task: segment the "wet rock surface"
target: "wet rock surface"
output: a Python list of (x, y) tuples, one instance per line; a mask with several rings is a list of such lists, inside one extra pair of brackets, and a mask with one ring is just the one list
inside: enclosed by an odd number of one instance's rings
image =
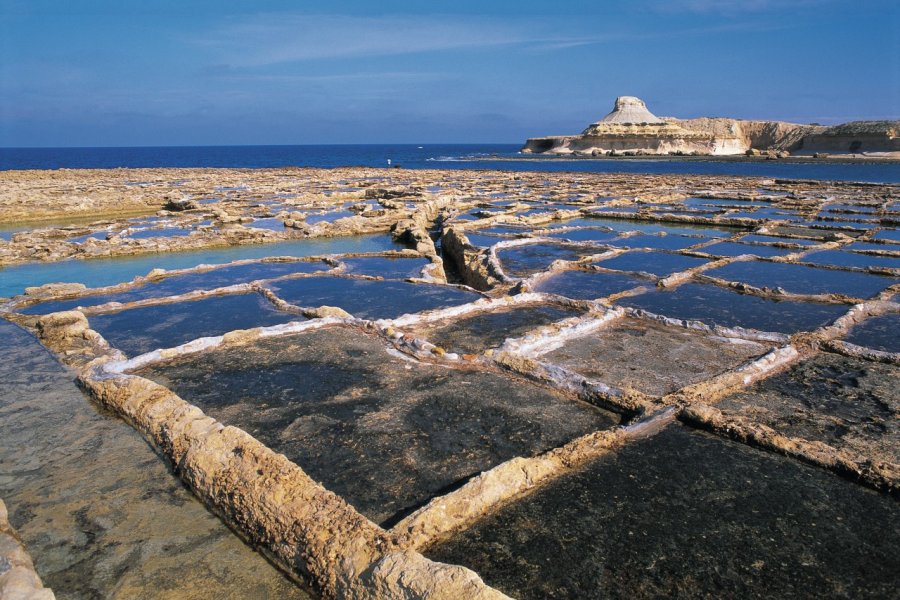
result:
[(858, 455), (899, 464), (900, 459), (900, 392), (897, 388), (897, 368), (892, 366), (828, 353), (823, 353), (781, 374), (776, 375), (722, 401), (718, 406), (724, 413), (743, 416), (770, 427), (787, 436), (822, 442)]
[(523, 499), (502, 509), (453, 539), (426, 552), (433, 559), (463, 564), (480, 572), (488, 583), (518, 598), (650, 597), (671, 596), (698, 598), (731, 596), (856, 597), (878, 598), (893, 594), (900, 570), (895, 547), (900, 541), (896, 501), (790, 460), (675, 426), (660, 434), (605, 457)]
[(587, 377), (621, 389), (635, 389), (643, 393), (660, 396), (673, 392), (687, 385), (705, 380), (764, 353), (769, 348), (757, 343), (711, 336), (684, 328), (633, 319), (624, 319), (595, 333), (566, 342), (563, 347), (542, 356), (542, 360), (564, 367)]
[(618, 300), (620, 304), (679, 319), (701, 321), (709, 325), (720, 325), (728, 327), (740, 327), (787, 333), (813, 329), (828, 324), (846, 312), (846, 306), (810, 302), (780, 301), (740, 293), (709, 285), (687, 283), (673, 290), (654, 290), (647, 293)]
[(611, 414), (525, 382), (490, 373), (430, 367), (391, 356), (377, 339), (337, 327), (312, 333), (201, 355), (194, 359), (152, 367), (136, 373), (163, 384), (224, 423), (239, 426), (290, 459), (378, 523), (421, 503), (445, 488), (514, 456), (527, 455), (563, 444), (578, 435), (612, 426), (618, 420)]
[(303, 320), (302, 316), (278, 311), (260, 295), (252, 293), (230, 296), (216, 296), (199, 300), (135, 308), (111, 313), (92, 315), (89, 320), (91, 327), (102, 335), (112, 345), (132, 357), (157, 349), (171, 348), (198, 338), (221, 335), (234, 330), (264, 327), (295, 320)]
[(854, 327), (845, 339), (851, 343), (880, 351), (896, 353), (900, 351), (900, 314), (890, 314), (872, 318)]
[(426, 327), (412, 331), (415, 335), (431, 341), (448, 351), (463, 354), (476, 354), (500, 345), (505, 339), (516, 337), (540, 326), (580, 314), (578, 310), (552, 305), (537, 305), (483, 313), (459, 319), (448, 324)]
[(0, 492), (10, 508), (9, 519), (32, 554), (37, 572), (59, 599), (104, 598), (306, 598), (310, 597), (235, 536), (220, 520), (208, 512), (170, 472), (139, 434), (114, 417), (97, 410), (75, 385), (74, 377), (26, 332), (6, 322), (0, 322), (4, 343), (0, 365), (4, 392), (0, 401)]
[[(896, 539), (896, 528), (872, 541), (873, 522), (893, 523), (900, 475), (896, 446), (897, 313), (897, 186), (755, 178), (351, 169), (170, 169), (0, 174), (0, 296), (0, 314), (28, 328), (70, 368), (108, 417), (57, 376), (18, 357), (28, 343), (12, 336), (9, 387), (29, 386), (30, 399), (0, 421), (0, 439), (13, 441), (0, 459), (28, 462), (0, 475), (0, 496), (9, 500), (41, 575), (63, 597), (291, 597), (264, 568), (222, 555), (259, 557), (187, 509), (189, 499), (167, 488), (166, 463), (127, 446), (139, 431), (208, 508), (286, 571), (327, 597), (505, 599), (464, 566), (433, 562), (418, 552), (429, 547), (486, 575), (489, 583), (522, 597), (810, 595), (874, 596), (895, 588), (896, 557), (881, 551)], [(46, 225), (14, 223), (24, 206)], [(488, 527), (497, 518), (510, 519), (500, 532)], [(685, 433), (687, 425), (719, 436)]]

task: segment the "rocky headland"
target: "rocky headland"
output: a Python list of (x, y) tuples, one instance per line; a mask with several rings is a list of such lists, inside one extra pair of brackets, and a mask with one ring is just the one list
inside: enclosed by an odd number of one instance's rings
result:
[(857, 121), (834, 126), (796, 124), (778, 121), (745, 120), (719, 117), (682, 120), (670, 117), (658, 117), (649, 111), (643, 101), (635, 97), (623, 96), (616, 99), (613, 111), (588, 127), (578, 135), (529, 138), (522, 149), (523, 153), (580, 155), (593, 157), (647, 155), (694, 156), (763, 155), (781, 158), (791, 155), (812, 156), (824, 158), (829, 156), (900, 159), (900, 121)]

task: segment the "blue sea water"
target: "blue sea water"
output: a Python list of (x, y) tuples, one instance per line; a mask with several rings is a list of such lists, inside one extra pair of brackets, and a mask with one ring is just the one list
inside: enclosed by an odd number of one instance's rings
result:
[(500, 169), (518, 171), (660, 174), (737, 175), (783, 178), (900, 183), (900, 162), (824, 162), (816, 159), (783, 161), (743, 160), (732, 158), (654, 158), (592, 159), (526, 155), (518, 154), (519, 144), (480, 144), (474, 145), (448, 144), (382, 144), (375, 145), (222, 146), (190, 147), (72, 148), (0, 148), (0, 170), (77, 168), (158, 167), (214, 167), (253, 168), (293, 166), (330, 168), (344, 166), (384, 167), (388, 165), (417, 169)]

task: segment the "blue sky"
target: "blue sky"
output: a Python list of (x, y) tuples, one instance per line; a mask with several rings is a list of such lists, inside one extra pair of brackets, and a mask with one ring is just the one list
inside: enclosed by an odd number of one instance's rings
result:
[(471, 1), (290, 2), (202, 1), (0, 0), (0, 146), (81, 146), (453, 142), (520, 142), (529, 136), (575, 133), (608, 112), (616, 95), (639, 95), (658, 116), (717, 116), (827, 123), (900, 117), (900, 1), (785, 0)]

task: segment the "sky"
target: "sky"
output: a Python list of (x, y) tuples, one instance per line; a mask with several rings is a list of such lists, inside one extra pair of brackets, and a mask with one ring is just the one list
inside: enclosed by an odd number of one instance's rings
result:
[(616, 95), (638, 95), (656, 115), (685, 118), (711, 116), (833, 124), (852, 120), (900, 119), (900, 4), (897, 0), (685, 0), (349, 1), (143, 0), (0, 0), (0, 147), (402, 143), (520, 143), (527, 137), (577, 133), (610, 111)]

